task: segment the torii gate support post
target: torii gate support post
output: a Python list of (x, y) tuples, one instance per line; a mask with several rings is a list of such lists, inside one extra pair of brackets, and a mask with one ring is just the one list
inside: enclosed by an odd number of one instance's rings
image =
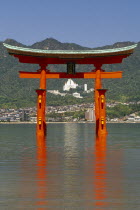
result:
[(44, 104), (46, 97), (45, 98), (46, 94), (46, 90), (44, 89), (38, 89), (36, 90), (37, 94), (37, 124), (36, 133), (38, 141), (40, 139), (41, 139), (45, 138), (46, 132), (46, 128), (45, 113), (45, 102)]
[(96, 135), (100, 136), (103, 135), (107, 135), (106, 120), (106, 105), (105, 94), (107, 90), (105, 89), (99, 89), (97, 90), (99, 94), (99, 123), (98, 134)]
[(101, 70), (101, 68), (102, 64), (96, 64), (95, 68), (96, 67), (94, 71), (95, 71), (95, 89), (94, 87), (95, 91), (94, 89), (95, 106), (95, 112), (96, 128), (96, 136), (98, 135), (99, 129), (99, 122), (100, 112), (99, 97), (99, 92), (98, 90), (102, 88), (101, 77), (101, 72), (104, 70)]
[(41, 69), (39, 70), (40, 72), (40, 88), (36, 90), (38, 98), (37, 96), (37, 127), (36, 132), (37, 137), (38, 141), (41, 137), (41, 139), (45, 139), (46, 133), (46, 119), (45, 115), (46, 107), (46, 65), (41, 65)]

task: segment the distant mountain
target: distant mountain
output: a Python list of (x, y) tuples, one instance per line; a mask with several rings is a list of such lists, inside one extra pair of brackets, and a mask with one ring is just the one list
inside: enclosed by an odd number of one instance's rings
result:
[[(33, 106), (35, 105), (36, 97), (35, 89), (37, 89), (39, 81), (34, 79), (19, 79), (18, 75), (18, 71), (35, 71), (39, 68), (38, 65), (26, 64), (19, 63), (18, 60), (8, 54), (6, 48), (4, 47), (2, 42), (0, 42), (0, 73), (1, 77), (0, 84), (0, 107), (18, 107)], [(118, 64), (106, 65), (103, 66), (106, 71), (123, 71), (123, 79), (109, 79), (103, 81), (103, 86), (108, 89), (107, 97), (109, 100), (128, 101), (140, 101), (140, 43), (138, 43), (138, 46), (135, 51), (134, 54), (123, 60), (122, 64)], [(39, 49), (62, 50), (81, 50), (94, 49), (81, 46), (73, 43), (62, 43), (55, 39), (51, 38), (47, 38), (30, 46), (26, 46), (21, 43), (19, 43), (15, 40), (11, 39), (6, 39), (4, 42), (12, 45), (31, 48)], [(62, 91), (62, 88), (66, 79), (54, 80), (48, 80), (47, 83), (48, 89), (57, 89)], [(134, 44), (134, 42), (119, 42), (112, 45), (105, 46), (95, 49), (103, 49), (112, 48), (123, 47)], [(49, 65), (49, 69), (52, 71), (66, 71), (66, 65)], [(94, 67), (91, 65), (76, 65), (76, 71), (91, 71)], [(80, 79), (75, 81), (81, 86), (85, 83), (88, 83), (88, 88), (92, 88), (94, 81)], [(59, 97), (55, 97), (48, 94), (48, 104), (59, 104)], [(86, 96), (83, 100), (79, 99), (79, 102), (93, 101), (93, 94), (89, 94), (91, 95)], [(67, 98), (63, 98), (64, 103), (68, 103)], [(77, 102), (76, 99), (73, 98), (73, 103)]]
[(31, 44), (31, 48), (40, 49), (58, 50), (78, 50), (89, 49), (91, 48), (83, 47), (82, 46), (72, 43), (62, 43), (55, 39), (52, 38), (48, 38), (44, 40), (36, 43), (32, 45)]
[(108, 45), (96, 48), (97, 49), (106, 49), (119, 48), (129, 46), (137, 43), (128, 41), (126, 42), (118, 42), (112, 45)]
[(26, 45), (23, 45), (23, 44), (16, 41), (16, 40), (11, 39), (7, 39), (3, 42), (8, 44), (11, 45), (21, 47), (26, 47)]

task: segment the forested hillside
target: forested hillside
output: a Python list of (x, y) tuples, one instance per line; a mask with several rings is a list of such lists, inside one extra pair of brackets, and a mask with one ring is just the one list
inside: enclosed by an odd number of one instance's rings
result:
[[(35, 106), (36, 96), (35, 89), (39, 88), (38, 87), (38, 79), (19, 79), (18, 71), (35, 71), (40, 68), (38, 65), (24, 64), (18, 62), (18, 60), (8, 54), (2, 42), (0, 42), (0, 73), (1, 77), (0, 84), (0, 108), (21, 107)], [(123, 60), (123, 64), (105, 65), (102, 67), (107, 71), (123, 71), (123, 79), (109, 79), (103, 81), (103, 86), (108, 89), (107, 96), (108, 100), (125, 101), (140, 101), (140, 43), (138, 43), (138, 46), (135, 51), (134, 54)], [(27, 47), (42, 49), (73, 50), (78, 50), (91, 49), (93, 48), (88, 48), (72, 43), (62, 43), (54, 39), (50, 38), (36, 43), (31, 46), (26, 46), (19, 43), (14, 40), (8, 39), (4, 41), (7, 43), (13, 45)], [(78, 103), (89, 102), (93, 102), (92, 93), (91, 92), (90, 94), (85, 95), (83, 99), (77, 99), (71, 96), (64, 97), (58, 96), (57, 97), (51, 94), (48, 94), (48, 104), (55, 105), (72, 103), (70, 104)], [(65, 81), (65, 79), (56, 80), (47, 80), (47, 89), (57, 89), (61, 91)], [(89, 71), (94, 68), (92, 65), (76, 65), (76, 72), (85, 71)], [(120, 43), (116, 43), (111, 46), (105, 46), (101, 49), (110, 48), (123, 47), (125, 46), (135, 44), (131, 42), (122, 42)], [(66, 71), (66, 65), (49, 65), (48, 68), (52, 71)], [(95, 81), (89, 80), (83, 80), (81, 79), (76, 81), (79, 85), (88, 84), (88, 89), (93, 87)]]

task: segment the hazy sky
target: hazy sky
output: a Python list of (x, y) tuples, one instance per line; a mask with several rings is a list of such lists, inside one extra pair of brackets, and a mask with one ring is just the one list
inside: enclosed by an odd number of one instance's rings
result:
[(70, 0), (0, 0), (0, 41), (4, 41), (5, 39), (10, 38), (14, 39), (24, 44), (29, 45), (34, 43), (51, 37), (63, 42), (77, 43), (83, 46), (94, 47), (113, 44), (113, 43), (123, 41), (133, 41), (137, 42), (140, 41), (140, 0)]

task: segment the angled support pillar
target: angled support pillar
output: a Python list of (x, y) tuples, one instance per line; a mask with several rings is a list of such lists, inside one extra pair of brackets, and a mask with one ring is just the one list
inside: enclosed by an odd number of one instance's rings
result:
[(106, 105), (105, 94), (107, 90), (105, 89), (99, 89), (97, 90), (99, 94), (99, 125), (97, 133), (98, 136), (105, 135), (107, 135), (106, 120)]
[[(45, 112), (45, 104), (46, 94), (46, 90), (44, 89), (38, 89), (36, 90), (37, 94), (37, 125), (36, 132), (38, 141), (42, 142), (39, 140), (41, 139), (45, 139), (46, 133), (46, 127)], [(39, 145), (39, 142), (38, 143)]]

